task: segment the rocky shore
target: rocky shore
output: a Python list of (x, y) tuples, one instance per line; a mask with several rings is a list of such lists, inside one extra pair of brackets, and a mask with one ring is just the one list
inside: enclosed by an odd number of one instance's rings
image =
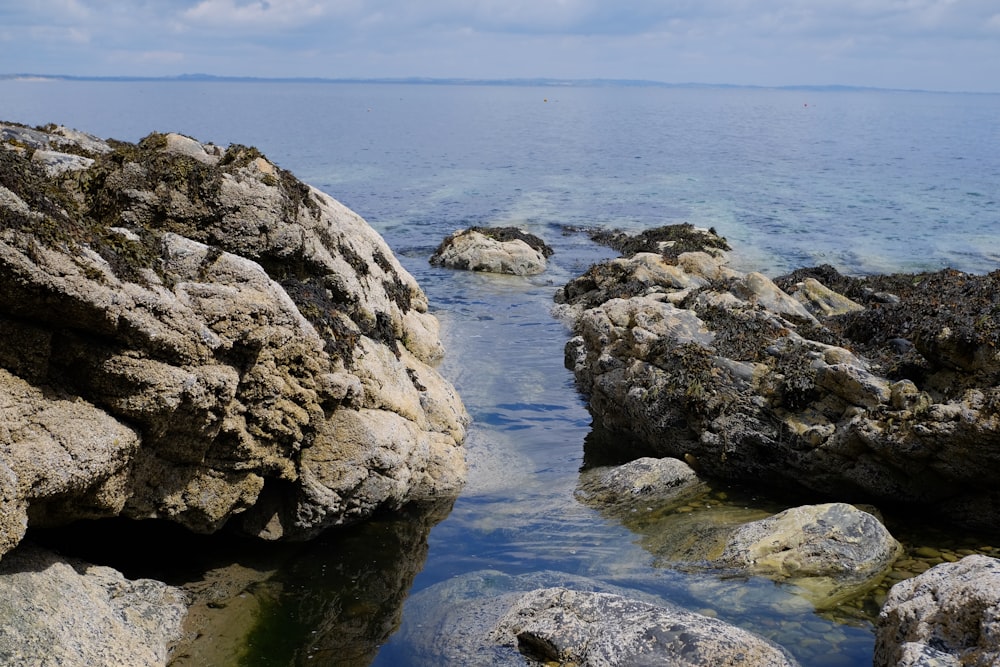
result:
[[(469, 418), (456, 391), (434, 368), (444, 352), (425, 293), (363, 219), (246, 146), (217, 147), (182, 135), (153, 133), (136, 144), (101, 139), (62, 127), (0, 123), (0, 491), (0, 661), (11, 664), (194, 665), (236, 660), (257, 602), (242, 599), (251, 585), (281, 586), (250, 554), (206, 569), (201, 584), (182, 589), (63, 556), (24, 539), (89, 519), (160, 520), (182, 527), (186, 535), (223, 533), (258, 543), (332, 539), (347, 579), (328, 591), (315, 579), (294, 594), (309, 600), (300, 626), (318, 629), (296, 640), (301, 660), (368, 662), (400, 625), (403, 605), (427, 555), (429, 530), (449, 513), (466, 477), (463, 443)], [(1000, 513), (1000, 383), (999, 274), (848, 277), (822, 266), (775, 279), (730, 268), (727, 242), (713, 231), (680, 224), (632, 236), (604, 230), (593, 237), (621, 252), (557, 290), (558, 313), (574, 330), (565, 357), (616, 465), (588, 464), (579, 472), (575, 501), (633, 529), (659, 569), (794, 588), (806, 614), (842, 612), (844, 605), (865, 596), (879, 600), (875, 666), (991, 664), (1000, 659), (1000, 561), (973, 551), (906, 550), (885, 526), (879, 509), (904, 508), (957, 525), (995, 529)], [(487, 569), (427, 587), (410, 600), (421, 622), (404, 627), (412, 664), (571, 665), (798, 665), (782, 642), (633, 589), (556, 571), (510, 575)], [(437, 266), (527, 276), (544, 272), (552, 247), (516, 228), (474, 228), (449, 236), (430, 259)], [(810, 502), (773, 511), (731, 507), (712, 513), (717, 479), (796, 494)], [(371, 529), (387, 566), (355, 543), (348, 527)], [(208, 611), (229, 606), (225, 622)]]

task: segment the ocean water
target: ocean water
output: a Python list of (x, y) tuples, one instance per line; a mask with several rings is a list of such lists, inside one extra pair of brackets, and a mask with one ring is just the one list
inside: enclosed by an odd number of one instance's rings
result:
[[(262, 602), (250, 628), (228, 640), (241, 646), (214, 654), (218, 665), (413, 665), (421, 663), (421, 638), (445, 605), (433, 592), (471, 579), (565, 575), (614, 584), (723, 618), (781, 641), (805, 665), (869, 665), (873, 640), (870, 608), (816, 611), (794, 590), (756, 579), (736, 580), (676, 571), (656, 557), (664, 539), (660, 524), (623, 521), (584, 507), (573, 496), (587, 447), (595, 439), (585, 405), (562, 362), (567, 329), (550, 315), (553, 291), (609, 253), (563, 227), (612, 227), (634, 230), (681, 221), (714, 228), (731, 241), (736, 267), (776, 275), (804, 266), (828, 263), (847, 273), (936, 270), (945, 267), (984, 273), (1000, 265), (1000, 96), (889, 92), (602, 87), (528, 87), (359, 84), (0, 81), (0, 118), (35, 125), (56, 122), (102, 136), (134, 141), (153, 131), (179, 131), (203, 141), (256, 145), (275, 162), (357, 210), (381, 233), (428, 293), (449, 352), (440, 369), (455, 384), (474, 419), (467, 442), (470, 482), (454, 504), (427, 514), (392, 516), (325, 537), (291, 560), (283, 557), (265, 583), (246, 590)], [(548, 273), (529, 279), (455, 272), (429, 266), (427, 258), (444, 235), (471, 225), (515, 224), (545, 238), (556, 250)], [(721, 488), (705, 503), (774, 511), (782, 502), (763, 493)], [(142, 575), (141, 564), (132, 563), (128, 575)]]

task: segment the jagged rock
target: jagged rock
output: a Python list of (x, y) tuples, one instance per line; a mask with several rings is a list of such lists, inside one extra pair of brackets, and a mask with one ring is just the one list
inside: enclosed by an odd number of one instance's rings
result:
[(820, 608), (827, 608), (876, 585), (902, 551), (902, 547), (873, 515), (843, 503), (795, 507), (768, 518), (745, 524), (731, 534), (718, 563), (794, 584), (805, 590), (808, 598)]
[(130, 580), (111, 568), (66, 561), (50, 552), (26, 544), (5, 556), (0, 569), (0, 613), (5, 621), (0, 626), (0, 663), (28, 667), (62, 665), (66, 667), (89, 667), (93, 665), (120, 665), (124, 667), (166, 666), (171, 645), (181, 637), (181, 625), (186, 613), (186, 596), (178, 589), (150, 579)]
[(432, 264), (456, 269), (526, 276), (544, 272), (547, 265), (546, 258), (552, 254), (552, 249), (538, 237), (510, 227), (492, 228), (473, 227), (453, 233), (442, 242), (429, 259)]
[[(436, 320), (429, 312), (426, 296), (379, 236), (361, 218), (325, 194), (302, 183), (251, 148), (235, 145), (225, 149), (179, 135), (152, 134), (137, 144), (108, 142), (60, 127), (36, 129), (0, 123), (0, 335), (0, 407), (14, 420), (0, 436), (0, 497), (4, 503), (0, 556), (20, 539), (25, 524), (52, 525), (82, 517), (168, 518), (197, 531), (212, 532), (225, 524), (268, 539), (310, 537), (327, 527), (365, 518), (377, 509), (457, 494), (464, 480), (463, 442), (468, 416), (454, 389), (431, 367), (443, 354)], [(42, 150), (84, 158), (46, 171), (36, 159)]]
[(911, 503), (966, 525), (988, 527), (1000, 520), (1000, 384), (1000, 329), (990, 314), (1000, 307), (1000, 272), (978, 277), (949, 271), (919, 276), (845, 278), (830, 267), (799, 271), (773, 281), (758, 273), (743, 274), (728, 267), (724, 239), (683, 224), (649, 231), (645, 236), (683, 238), (656, 255), (651, 243), (616, 242), (633, 253), (595, 266), (556, 292), (557, 310), (573, 324), (575, 336), (566, 345), (566, 366), (573, 370), (596, 422), (611, 432), (626, 433), (645, 453), (698, 460), (700, 472), (711, 477), (790, 486), (855, 502)]
[(913, 578), (899, 582), (891, 589), (877, 621), (874, 663), (875, 667), (915, 667), (923, 665), (994, 665), (1000, 663), (1000, 560), (973, 554), (955, 563), (941, 563)]

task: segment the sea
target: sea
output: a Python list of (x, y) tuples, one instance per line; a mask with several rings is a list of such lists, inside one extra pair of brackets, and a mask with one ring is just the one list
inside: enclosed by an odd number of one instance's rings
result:
[[(720, 618), (779, 641), (805, 666), (871, 665), (878, 598), (819, 610), (794, 585), (677, 567), (661, 556), (672, 535), (669, 521), (611, 516), (579, 503), (575, 495), (581, 468), (614, 456), (614, 437), (596, 432), (562, 356), (570, 331), (552, 312), (554, 290), (610, 254), (579, 230), (598, 228), (632, 231), (681, 222), (713, 228), (731, 242), (733, 267), (773, 275), (826, 263), (847, 274), (935, 271), (946, 267), (977, 274), (1000, 269), (1000, 95), (841, 89), (782, 89), (605, 85), (451, 85), (423, 83), (0, 80), (0, 119), (34, 125), (61, 124), (105, 138), (136, 141), (152, 132), (180, 132), (207, 143), (256, 145), (271, 160), (360, 213), (384, 238), (427, 293), (448, 352), (439, 369), (458, 389), (473, 419), (465, 447), (471, 472), (462, 495), (441, 507), (388, 514), (353, 528), (332, 531), (310, 544), (289, 548), (176, 537), (158, 553), (124, 548), (122, 534), (105, 536), (105, 560), (131, 576), (152, 576), (180, 584), (207, 582), (234, 562), (244, 569), (245, 583), (206, 617), (201, 648), (175, 658), (176, 665), (376, 665), (380, 667), (441, 664), (440, 645), (456, 635), (463, 602), (541, 582), (611, 587)], [(556, 250), (544, 275), (529, 278), (476, 274), (432, 267), (427, 259), (445, 235), (470, 225), (515, 225), (544, 239)], [(716, 487), (686, 511), (713, 521), (713, 511), (771, 513), (791, 504), (778, 489)], [(950, 548), (971, 541), (985, 551), (1000, 546), (1000, 539), (922, 529), (912, 517), (886, 517), (889, 525), (910, 551)]]

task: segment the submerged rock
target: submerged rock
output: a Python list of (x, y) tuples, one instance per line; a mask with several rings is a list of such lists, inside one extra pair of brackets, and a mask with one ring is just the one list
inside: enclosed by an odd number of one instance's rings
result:
[(469, 664), (521, 666), (527, 664), (574, 664), (584, 667), (649, 664), (697, 666), (720, 665), (793, 665), (798, 664), (784, 649), (759, 636), (727, 623), (652, 599), (640, 593), (565, 573), (539, 572), (514, 577), (495, 571), (483, 571), (457, 577), (416, 594), (410, 601), (419, 624), (404, 625), (401, 631), (409, 660), (416, 665)]
[(452, 233), (443, 241), (430, 258), (431, 264), (457, 269), (525, 276), (544, 272), (547, 265), (546, 258), (552, 255), (552, 249), (539, 238), (512, 227), (485, 228), (474, 227)]
[[(0, 554), (18, 543), (26, 525), (55, 525), (76, 519), (115, 516), (170, 519), (198, 532), (212, 532), (224, 525), (267, 539), (311, 537), (327, 527), (365, 519), (378, 509), (456, 495), (464, 480), (463, 442), (468, 416), (454, 389), (431, 367), (443, 354), (436, 318), (429, 314), (426, 296), (379, 236), (361, 218), (325, 194), (302, 183), (251, 148), (235, 145), (225, 149), (178, 135), (153, 133), (137, 144), (107, 141), (58, 127), (35, 129), (0, 123), (0, 335), (0, 406), (9, 424), (0, 435), (0, 499), (4, 502)], [(51, 170), (53, 152), (86, 157)]]
[(1000, 330), (991, 314), (1000, 308), (1000, 272), (981, 277), (950, 271), (920, 276), (845, 278), (829, 267), (806, 270), (773, 281), (759, 273), (739, 273), (728, 266), (725, 241), (710, 232), (685, 225), (648, 232), (650, 238), (678, 236), (673, 245), (616, 242), (630, 254), (595, 266), (556, 292), (557, 309), (573, 323), (575, 336), (566, 345), (566, 365), (573, 370), (596, 422), (608, 431), (626, 434), (647, 453), (695, 460), (703, 475), (794, 488), (849, 501), (915, 504), (966, 525), (990, 527), (1000, 518), (1000, 352)]
[(841, 502), (822, 505), (795, 507), (768, 518), (748, 523), (736, 529), (728, 539), (718, 563), (794, 584), (804, 590), (808, 598), (820, 608), (829, 608), (876, 585), (902, 551), (902, 547), (873, 515)]
[(65, 560), (48, 551), (26, 544), (6, 556), (0, 568), (0, 615), (4, 620), (0, 627), (0, 660), (4, 665), (86, 667), (94, 665), (120, 665), (124, 667), (150, 667), (167, 665), (170, 646), (181, 637), (181, 624), (186, 612), (186, 597), (182, 591), (162, 583), (146, 579), (130, 581), (114, 569)]
[(874, 663), (875, 667), (915, 667), (921, 665), (995, 665), (1000, 663), (1000, 560), (974, 554), (954, 563), (942, 563), (913, 578), (901, 582), (892, 587), (877, 621)]

